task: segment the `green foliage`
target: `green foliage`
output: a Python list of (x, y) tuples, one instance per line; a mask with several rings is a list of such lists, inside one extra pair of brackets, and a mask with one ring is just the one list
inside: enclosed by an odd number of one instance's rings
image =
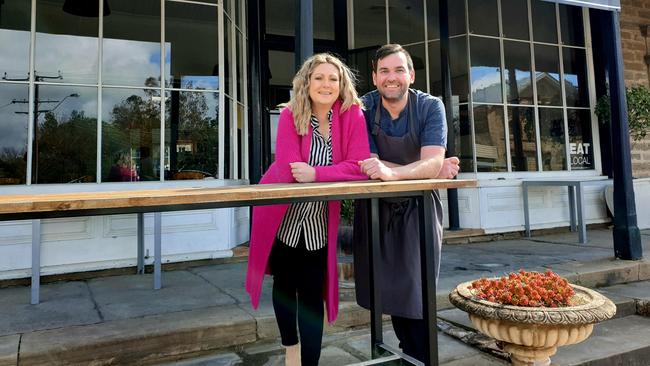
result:
[[(644, 139), (650, 129), (650, 90), (646, 87), (640, 85), (626, 88), (626, 93), (629, 129), (630, 135), (634, 141), (639, 141)], [(598, 100), (595, 111), (602, 124), (603, 123), (611, 122), (611, 114), (610, 99), (608, 95), (604, 95)]]
[(351, 225), (353, 221), (354, 215), (354, 201), (352, 200), (344, 200), (342, 201), (341, 210), (341, 215), (342, 223), (345, 224)]

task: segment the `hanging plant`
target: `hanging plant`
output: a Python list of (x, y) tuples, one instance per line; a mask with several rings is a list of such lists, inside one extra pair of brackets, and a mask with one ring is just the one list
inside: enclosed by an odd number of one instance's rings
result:
[[(639, 141), (644, 139), (647, 135), (650, 128), (650, 89), (641, 85), (626, 88), (626, 91), (629, 131), (631, 138), (635, 141)], [(598, 100), (595, 111), (601, 123), (611, 122), (611, 114), (610, 99), (609, 95), (603, 95)]]

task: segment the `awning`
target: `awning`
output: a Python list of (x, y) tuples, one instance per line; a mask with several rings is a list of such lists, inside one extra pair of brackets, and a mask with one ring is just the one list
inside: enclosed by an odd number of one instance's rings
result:
[(620, 11), (620, 0), (543, 0), (556, 3), (561, 3), (578, 6), (585, 7), (595, 8), (607, 10), (615, 10)]

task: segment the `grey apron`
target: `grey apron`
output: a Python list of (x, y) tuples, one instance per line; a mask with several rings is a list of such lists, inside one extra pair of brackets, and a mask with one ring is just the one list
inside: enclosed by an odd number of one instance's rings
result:
[[(415, 198), (391, 198), (379, 200), (379, 218), (381, 234), (380, 251), (381, 260), (380, 267), (380, 277), (376, 284), (381, 287), (382, 313), (415, 319), (422, 319), (422, 306), (420, 245), (418, 203)], [(401, 137), (388, 136), (380, 127), (380, 113), (381, 103), (377, 106), (372, 133), (380, 159), (403, 165), (409, 164), (420, 159), (420, 141), (415, 121), (417, 95), (409, 89), (408, 118), (408, 133)], [(369, 309), (371, 289), (369, 287), (368, 217), (367, 216), (369, 200), (357, 200), (355, 204), (354, 231), (353, 237), (356, 298), (359, 305)], [(436, 283), (438, 278), (442, 236), (442, 204), (437, 191), (432, 191), (433, 203), (432, 208), (435, 263)]]

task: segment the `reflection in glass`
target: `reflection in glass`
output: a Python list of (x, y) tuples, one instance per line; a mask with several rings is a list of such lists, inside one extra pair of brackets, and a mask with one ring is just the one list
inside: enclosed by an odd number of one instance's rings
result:
[(237, 40), (236, 49), (236, 63), (237, 73), (236, 77), (237, 83), (237, 100), (243, 103), (243, 96), (246, 91), (244, 81), (244, 69), (247, 64), (243, 58), (242, 50), (244, 46), (243, 43), (243, 35), (238, 31), (236, 34), (236, 42)]
[(554, 46), (540, 45), (535, 45), (535, 53), (536, 79), (538, 99), (538, 103), (542, 105), (562, 105), (562, 99), (559, 70), (559, 52), (558, 47)]
[(474, 122), (476, 155), (478, 172), (496, 172), (507, 171), (506, 145), (505, 142), (505, 129), (502, 106), (483, 105), (474, 107)]
[(178, 180), (183, 179), (202, 179), (206, 177), (218, 177), (218, 93), (202, 92), (191, 92), (171, 91), (167, 93), (165, 127), (165, 163), (166, 179)]
[(423, 0), (412, 1), (414, 0), (391, 0), (389, 8), (389, 25), (391, 42), (395, 43), (406, 44), (424, 41), (425, 37), (424, 31)]
[(458, 105), (454, 100), (453, 121), (453, 125), (456, 130), (456, 153), (460, 161), (460, 170), (463, 172), (474, 172), (473, 148), (472, 131), (471, 124), (469, 118), (469, 109), (467, 104)]
[(426, 81), (425, 58), (425, 46), (423, 43), (418, 45), (408, 46), (404, 47), (411, 55), (415, 72), (415, 80), (411, 87), (412, 88), (427, 92)]
[(529, 40), (528, 8), (526, 0), (501, 0), (501, 7), (502, 15), (503, 37), (516, 39)]
[(295, 18), (296, 0), (276, 0), (272, 1), (265, 1), (265, 13), (266, 33), (269, 34), (289, 36), (293, 37), (295, 34)]
[(159, 90), (122, 89), (104, 88), (102, 92), (102, 181), (108, 182), (113, 181), (159, 180), (160, 142), (160, 94)]
[(587, 73), (586, 57), (584, 49), (580, 49), (563, 47), (564, 83), (566, 91), (566, 102), (567, 106), (585, 107), (589, 106), (588, 94)]
[(560, 4), (559, 7), (561, 34), (562, 42), (564, 45), (583, 46), (585, 45), (584, 36), (582, 11), (582, 7)]
[(529, 43), (508, 41), (504, 41), (505, 75), (505, 80), (508, 103), (517, 104), (533, 104), (533, 90), (531, 80), (531, 65), (530, 48)]
[(534, 117), (534, 109), (529, 107), (508, 107), (508, 120), (510, 139), (510, 149), (512, 165), (512, 171), (538, 171), (537, 154), (536, 131)]
[(386, 34), (386, 10), (384, 1), (378, 2), (374, 0), (354, 0), (354, 48), (360, 48), (374, 46), (380, 46), (387, 43)]
[(431, 41), (428, 48), (429, 56), (429, 66), (430, 88), (430, 94), (441, 97), (443, 94), (441, 67), (440, 41)]
[(225, 27), (226, 33), (224, 37), (224, 72), (223, 79), (225, 83), (225, 90), (226, 94), (232, 96), (232, 90), (231, 92), (232, 82), (232, 78), (233, 76), (231, 70), (231, 46), (233, 43), (231, 28), (232, 22), (226, 18), (225, 21)]
[(36, 23), (35, 68), (36, 81), (76, 83), (97, 83), (98, 65), (98, 18), (82, 17), (65, 13), (62, 9), (64, 0), (37, 0)]
[(32, 183), (65, 183), (96, 182), (97, 100), (97, 88), (90, 87), (52, 86), (36, 84), (35, 100), (39, 101), (38, 108), (39, 112), (36, 117), (38, 128), (34, 131)]
[(28, 135), (28, 86), (25, 84), (18, 84), (0, 83), (0, 185), (13, 184), (25, 184)]
[[(314, 38), (318, 39), (335, 40), (334, 9), (334, 1), (313, 1), (314, 22), (313, 23)], [(282, 19), (286, 21), (286, 9)], [(274, 6), (276, 6), (274, 0), (273, 2)]]
[(167, 78), (167, 85), (174, 88), (215, 90), (219, 89), (218, 62), (218, 24), (217, 19), (218, 7), (188, 3), (165, 2), (165, 12), (166, 16), (165, 23), (165, 57)]
[(556, 15), (555, 4), (551, 2), (534, 0), (536, 1), (531, 1), (532, 9), (533, 39), (536, 42), (557, 43), (558, 40), (557, 35)]
[(129, 86), (158, 85), (160, 77), (160, 1), (154, 0), (142, 0), (137, 2), (124, 0), (110, 0), (111, 11), (110, 16), (104, 16), (104, 27), (102, 77), (104, 84)]
[(471, 37), (471, 85), (473, 100), (475, 102), (493, 102), (498, 103), (502, 102), (501, 76), (500, 59), (500, 46), (498, 40), (478, 37)]
[(30, 29), (30, 1), (22, 0), (20, 1), (0, 2), (0, 51), (0, 76), (3, 79), (28, 79), (29, 59)]
[(542, 158), (542, 169), (545, 171), (558, 171), (567, 169), (564, 126), (563, 111), (559, 108), (539, 108), (539, 120), (540, 138)]
[(470, 33), (475, 34), (495, 36), (499, 36), (497, 1), (495, 0), (468, 0), (468, 7), (469, 29)]
[[(449, 35), (454, 36), (466, 34), (465, 9), (465, 1), (448, 1), (448, 8)], [(436, 40), (440, 38), (439, 11), (439, 4), (438, 0), (425, 0), (427, 3), (427, 22), (428, 40)]]
[(586, 109), (567, 109), (569, 137), (570, 146), (569, 147), (571, 163), (571, 170), (577, 170), (594, 169), (594, 163), (593, 142), (591, 128), (591, 119), (590, 110)]

